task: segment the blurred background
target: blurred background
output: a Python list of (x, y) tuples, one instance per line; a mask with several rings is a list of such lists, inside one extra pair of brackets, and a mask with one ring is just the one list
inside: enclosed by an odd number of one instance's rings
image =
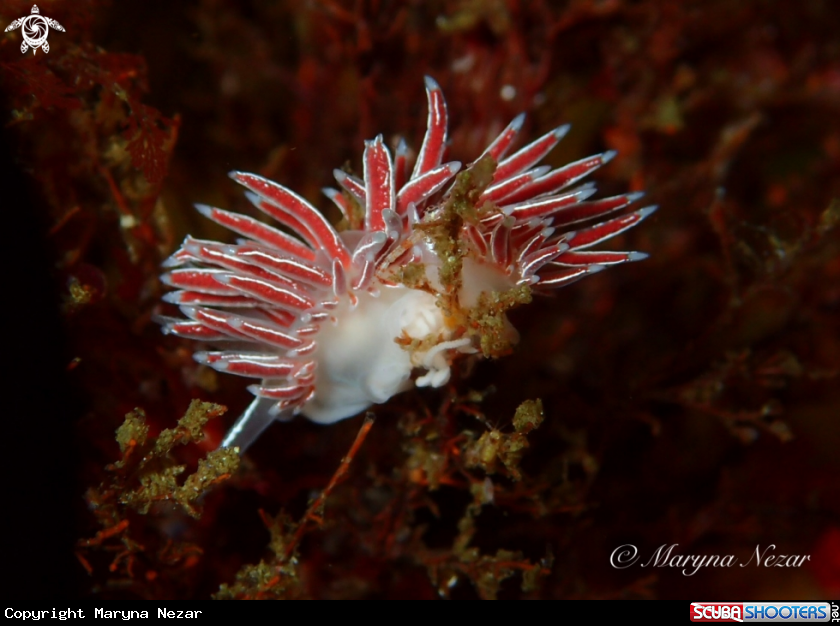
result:
[[(813, 600), (840, 596), (840, 40), (836, 2), (609, 0), (460, 0), (156, 1), (44, 0), (37, 6), (67, 30), (49, 33), (50, 52), (20, 53), (20, 29), (0, 36), (0, 75), (4, 107), (7, 282), (13, 367), (6, 394), (11, 558), (23, 594), (117, 598), (298, 597), (335, 598), (630, 598), (744, 600)], [(237, 471), (209, 489), (197, 520), (165, 497), (144, 511), (122, 501), (143, 482), (144, 470), (107, 468), (122, 457), (114, 432), (135, 407), (144, 409), (151, 437), (175, 424), (195, 398), (227, 406), (229, 412), (207, 423), (205, 438), (173, 450), (170, 459), (192, 471), (251, 399), (240, 378), (221, 376), (192, 362), (193, 343), (162, 335), (151, 316), (176, 312), (161, 303), (160, 264), (186, 235), (229, 241), (234, 237), (193, 211), (195, 201), (250, 213), (241, 191), (226, 175), (232, 169), (257, 172), (295, 190), (338, 221), (321, 192), (337, 166), (360, 172), (363, 141), (382, 133), (391, 147), (401, 135), (417, 149), (427, 122), (423, 75), (438, 80), (450, 106), (450, 158), (469, 162), (520, 111), (529, 114), (522, 135), (534, 138), (564, 122), (573, 129), (544, 162), (556, 166), (612, 148), (619, 156), (593, 176), (603, 196), (642, 190), (661, 210), (608, 247), (649, 252), (649, 260), (606, 271), (511, 313), (522, 339), (513, 354), (496, 361), (464, 361), (451, 386), (403, 394), (374, 409), (377, 419), (319, 517), (300, 525), (309, 503), (329, 482), (362, 426), (361, 416), (324, 428), (301, 419), (273, 426), (248, 453)], [(641, 567), (661, 547), (675, 545), (672, 555), (732, 555), (744, 564), (759, 551), (811, 557), (796, 567), (705, 567), (689, 577), (678, 567)], [(528, 435), (514, 428), (516, 408), (540, 398), (545, 421)], [(474, 452), (490, 438), (522, 451), (476, 464)], [(0, 8), (0, 25), (30, 14), (30, 1), (6, 0)], [(616, 570), (610, 554), (627, 543), (639, 550), (639, 564)]]

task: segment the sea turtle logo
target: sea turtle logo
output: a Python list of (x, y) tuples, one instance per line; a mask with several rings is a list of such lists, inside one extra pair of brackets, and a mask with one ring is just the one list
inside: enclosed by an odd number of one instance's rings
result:
[(24, 53), (31, 47), (34, 55), (38, 48), (42, 47), (45, 53), (49, 53), (49, 46), (47, 39), (50, 27), (56, 30), (64, 32), (65, 30), (57, 21), (40, 15), (37, 5), (33, 5), (31, 11), (31, 15), (14, 20), (4, 31), (8, 32), (22, 26), (22, 36), (24, 40), (21, 45), (21, 52)]

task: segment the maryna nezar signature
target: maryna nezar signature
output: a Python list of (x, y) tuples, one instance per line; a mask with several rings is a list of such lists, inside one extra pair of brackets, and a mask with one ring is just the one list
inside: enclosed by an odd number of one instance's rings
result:
[(710, 567), (721, 568), (754, 566), (759, 567), (775, 567), (798, 568), (811, 559), (810, 555), (779, 554), (775, 543), (765, 547), (757, 545), (749, 559), (743, 562), (733, 555), (693, 555), (677, 553), (680, 544), (660, 545), (644, 563), (637, 547), (632, 544), (625, 544), (616, 548), (610, 555), (610, 564), (617, 569), (625, 569), (635, 565), (642, 567), (675, 568), (681, 570), (683, 575), (691, 576), (701, 569)]

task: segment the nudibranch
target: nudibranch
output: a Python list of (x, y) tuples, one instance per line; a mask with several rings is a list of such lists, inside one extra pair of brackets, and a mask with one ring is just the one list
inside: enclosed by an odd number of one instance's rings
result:
[[(447, 109), (442, 90), (427, 76), (428, 122), (422, 145), (410, 171), (407, 143), (400, 141), (392, 156), (381, 135), (365, 143), (362, 179), (337, 169), (334, 176), (341, 190), (325, 189), (324, 193), (342, 212), (346, 229), (339, 231), (308, 201), (287, 188), (255, 174), (234, 171), (229, 175), (244, 187), (252, 205), (287, 229), (281, 230), (249, 216), (203, 205), (195, 207), (206, 217), (243, 237), (232, 244), (188, 238), (164, 264), (169, 270), (161, 280), (175, 289), (162, 299), (179, 307), (185, 318), (160, 317), (164, 332), (204, 342), (218, 349), (194, 353), (195, 360), (219, 371), (256, 380), (248, 389), (256, 398), (225, 437), (222, 446), (246, 449), (274, 419), (285, 420), (299, 413), (322, 425), (348, 418), (413, 386), (440, 387), (448, 382), (453, 358), (468, 353), (498, 354), (498, 345), (512, 345), (518, 338), (504, 311), (533, 292), (552, 290), (614, 265), (647, 257), (644, 253), (591, 250), (593, 246), (637, 224), (656, 209), (651, 206), (602, 220), (639, 199), (641, 192), (589, 201), (595, 190), (593, 184), (573, 185), (616, 155), (612, 150), (554, 169), (539, 163), (569, 130), (562, 125), (509, 155), (525, 118), (519, 114), (469, 167), (443, 161), (447, 146)], [(481, 314), (496, 323), (482, 324)]]

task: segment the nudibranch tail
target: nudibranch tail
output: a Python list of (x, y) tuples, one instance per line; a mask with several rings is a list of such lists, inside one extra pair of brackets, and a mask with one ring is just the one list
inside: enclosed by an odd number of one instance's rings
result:
[[(427, 77), (428, 121), (422, 145), (409, 173), (409, 148), (401, 139), (393, 155), (380, 135), (364, 144), (361, 179), (336, 169), (335, 178), (340, 190), (324, 189), (325, 195), (338, 207), (350, 229), (339, 232), (311, 203), (287, 188), (255, 174), (231, 172), (231, 178), (245, 187), (248, 201), (288, 232), (248, 216), (196, 204), (199, 213), (243, 237), (235, 245), (188, 238), (164, 264), (169, 270), (161, 280), (177, 290), (164, 295), (164, 301), (179, 306), (184, 318), (159, 317), (164, 332), (217, 345), (218, 351), (196, 352), (195, 360), (215, 370), (258, 380), (248, 388), (256, 397), (224, 439), (222, 446), (247, 448), (272, 421), (300, 413), (321, 424), (350, 417), (415, 385), (439, 387), (449, 381), (452, 358), (479, 350), (480, 339), (447, 306), (469, 311), (484, 305), (484, 295), (524, 288), (547, 292), (613, 265), (645, 258), (645, 253), (591, 250), (596, 245), (636, 225), (656, 209), (651, 206), (627, 213), (619, 213), (642, 196), (636, 192), (592, 201), (594, 184), (573, 185), (616, 156), (611, 150), (555, 169), (538, 165), (570, 129), (565, 124), (508, 155), (523, 126), (525, 117), (519, 114), (464, 172), (460, 162), (443, 162), (447, 146), (447, 109), (441, 88)], [(448, 282), (443, 275), (453, 259), (442, 257), (441, 241), (433, 234), (471, 179), (487, 178), (470, 192), (473, 217), (446, 222), (446, 245), (456, 252), (457, 280)], [(516, 333), (504, 317), (510, 339)]]

